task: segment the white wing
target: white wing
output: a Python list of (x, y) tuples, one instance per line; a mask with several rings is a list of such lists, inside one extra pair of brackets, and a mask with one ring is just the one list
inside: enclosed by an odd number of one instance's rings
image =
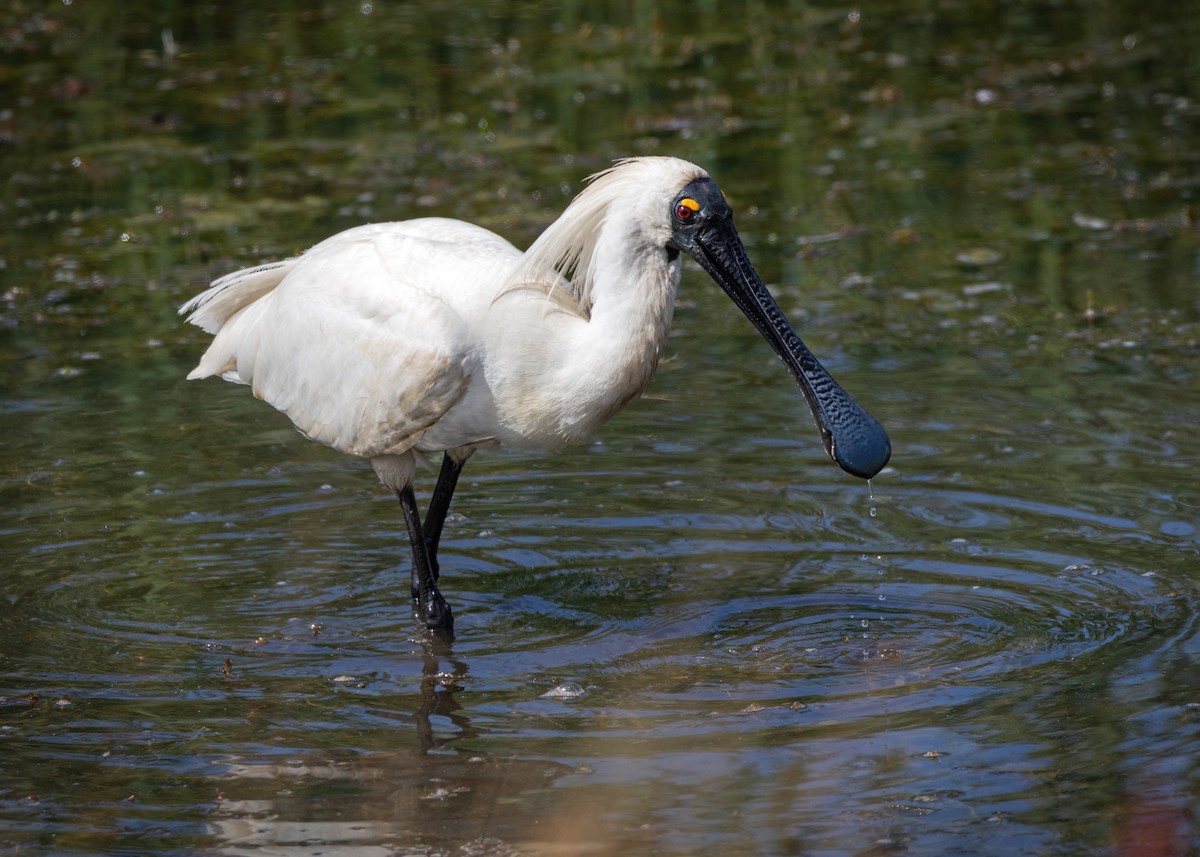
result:
[[(255, 395), (287, 414), (303, 433), (344, 452), (366, 457), (403, 453), (464, 394), (481, 367), (471, 308), (486, 310), (490, 300), (479, 300), (479, 290), (495, 290), (522, 254), (495, 234), (458, 220), (428, 219), (355, 228), (324, 241), (299, 258), (230, 275), (182, 308), (192, 321), (217, 335), (190, 379), (220, 374), (228, 380), (251, 385)], [(481, 283), (479, 271), (494, 273)]]

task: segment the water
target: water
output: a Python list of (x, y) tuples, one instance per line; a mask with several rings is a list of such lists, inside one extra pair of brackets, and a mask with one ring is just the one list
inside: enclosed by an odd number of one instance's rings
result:
[[(895, 5), (887, 13), (769, 2), (734, 14), (715, 4), (566, 5), (331, 5), (284, 13), (259, 3), (179, 8), (93, 2), (12, 7), (0, 25), (0, 221), (0, 498), (0, 842), (6, 852), (52, 854), (1185, 854), (1198, 849), (1198, 530), (1196, 135), (1199, 15), (1149, 4)], [(412, 616), (400, 511), (366, 466), (307, 442), (242, 388), (184, 381), (206, 337), (180, 324), (173, 309), (219, 273), (292, 253), (359, 222), (435, 214), (471, 218), (524, 243), (612, 156), (674, 153), (707, 165), (729, 195), (750, 254), (815, 353), (892, 434), (893, 463), (867, 487), (826, 460), (799, 395), (767, 347), (697, 269), (687, 269), (670, 351), (649, 394), (582, 449), (547, 457), (480, 453), (466, 469), (441, 547), (458, 637), (450, 647), (429, 642)]]

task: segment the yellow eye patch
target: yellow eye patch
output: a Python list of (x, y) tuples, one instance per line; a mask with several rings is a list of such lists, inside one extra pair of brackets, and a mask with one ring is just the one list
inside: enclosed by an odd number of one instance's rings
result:
[(700, 203), (689, 197), (688, 198), (684, 198), (679, 201), (679, 205), (687, 208), (694, 212), (699, 211), (701, 207)]

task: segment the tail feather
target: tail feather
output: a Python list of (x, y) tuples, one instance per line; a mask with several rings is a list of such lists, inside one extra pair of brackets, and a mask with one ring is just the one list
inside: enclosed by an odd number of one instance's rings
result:
[(179, 309), (180, 314), (187, 314), (187, 321), (214, 335), (239, 312), (273, 290), (293, 268), (298, 259), (293, 258), (237, 271), (217, 279), (208, 289), (184, 303)]
[(180, 314), (188, 314), (187, 321), (198, 326), (215, 337), (196, 368), (186, 377), (190, 380), (218, 375), (234, 383), (250, 383), (256, 348), (245, 348), (243, 340), (253, 329), (263, 307), (259, 302), (271, 293), (293, 268), (298, 260), (293, 258), (238, 271), (218, 279), (205, 291), (183, 304), (179, 310)]

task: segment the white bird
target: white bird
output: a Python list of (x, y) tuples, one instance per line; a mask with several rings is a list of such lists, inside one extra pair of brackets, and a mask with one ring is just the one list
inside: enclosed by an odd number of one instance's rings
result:
[[(870, 479), (890, 457), (890, 442), (882, 427), (841, 389), (796, 335), (747, 258), (723, 194), (704, 170), (681, 159), (649, 157), (623, 160), (591, 178), (588, 185), (525, 253), (489, 230), (458, 220), (431, 218), (360, 226), (331, 237), (297, 257), (228, 274), (179, 309), (215, 338), (188, 379), (214, 376), (250, 386), (254, 394), (287, 415), (305, 436), (370, 461), (383, 484), (399, 496), (413, 551), (412, 592), (427, 627), (452, 635), (452, 612), (437, 587), (439, 539), (457, 480), (465, 462), (480, 448), (502, 446), (548, 450), (579, 443), (647, 388), (667, 339), (685, 250), (717, 281), (787, 365), (809, 403), (827, 453), (847, 472)], [(444, 456), (440, 475), (422, 524), (412, 486), (416, 462), (440, 453)]]

